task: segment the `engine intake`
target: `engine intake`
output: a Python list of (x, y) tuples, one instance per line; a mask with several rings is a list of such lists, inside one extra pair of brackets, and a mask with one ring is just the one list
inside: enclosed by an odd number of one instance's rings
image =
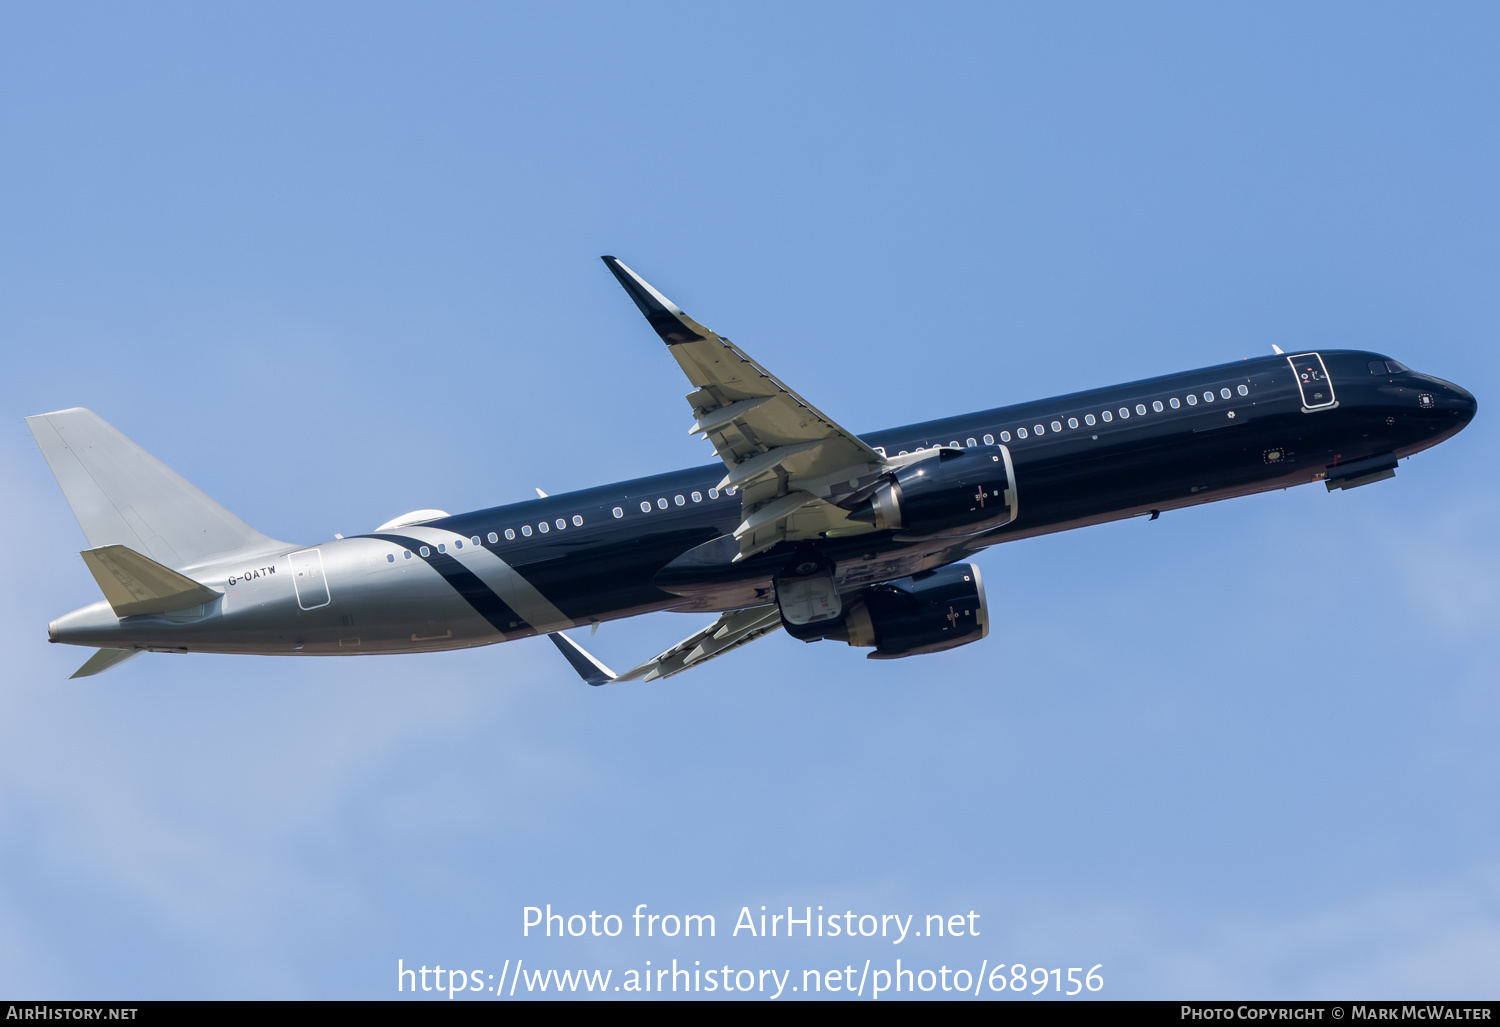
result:
[(845, 641), (852, 646), (875, 648), (869, 659), (890, 659), (942, 651), (980, 640), (988, 634), (988, 616), (980, 572), (973, 564), (957, 564), (864, 589), (858, 596), (846, 602), (845, 615), (841, 623), (821, 637)]

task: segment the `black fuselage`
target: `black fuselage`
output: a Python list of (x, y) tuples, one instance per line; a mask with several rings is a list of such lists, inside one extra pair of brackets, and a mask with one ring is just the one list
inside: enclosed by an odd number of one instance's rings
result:
[[(1017, 506), (1014, 519), (1000, 528), (965, 537), (916, 539), (888, 530), (818, 543), (837, 566), (841, 588), (886, 580), (939, 566), (998, 542), (1331, 478), (1338, 468), (1371, 458), (1408, 456), (1456, 433), (1474, 416), (1475, 400), (1467, 391), (1364, 351), (1323, 351), (1312, 366), (1327, 370), (1321, 383), (1289, 356), (1270, 356), (870, 433), (862, 439), (891, 456), (923, 448), (1005, 445), (1014, 461)], [(571, 619), (586, 623), (659, 610), (723, 610), (766, 602), (772, 577), (789, 555), (776, 549), (735, 565), (724, 539), (742, 520), (738, 497), (716, 491), (725, 468), (715, 464), (445, 518), (431, 526), (479, 538)]]

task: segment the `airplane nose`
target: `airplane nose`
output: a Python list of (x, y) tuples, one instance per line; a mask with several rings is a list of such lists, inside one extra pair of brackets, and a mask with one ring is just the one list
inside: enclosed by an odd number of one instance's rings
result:
[(1477, 402), (1473, 394), (1459, 386), (1448, 382), (1448, 387), (1452, 394), (1456, 413), (1466, 424), (1471, 420), (1477, 411)]

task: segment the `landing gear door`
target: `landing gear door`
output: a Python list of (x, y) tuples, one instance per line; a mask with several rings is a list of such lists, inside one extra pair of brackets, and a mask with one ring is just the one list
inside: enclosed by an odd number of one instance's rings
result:
[(1334, 390), (1320, 355), (1315, 352), (1287, 357), (1296, 378), (1302, 401), (1303, 412), (1312, 412), (1337, 406)]

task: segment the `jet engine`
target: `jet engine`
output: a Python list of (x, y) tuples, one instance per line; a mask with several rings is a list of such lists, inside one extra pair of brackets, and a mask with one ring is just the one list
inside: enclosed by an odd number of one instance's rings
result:
[(846, 601), (845, 616), (839, 624), (821, 637), (845, 641), (852, 646), (875, 648), (869, 659), (889, 659), (942, 651), (980, 640), (988, 634), (988, 618), (980, 571), (972, 564), (956, 564), (868, 588)]
[(963, 449), (942, 448), (902, 465), (849, 507), (848, 518), (873, 525), (877, 529), (898, 529), (908, 537), (963, 536), (997, 527), (1013, 520), (1016, 497), (1013, 471), (1008, 452), (1001, 446), (986, 446)]

